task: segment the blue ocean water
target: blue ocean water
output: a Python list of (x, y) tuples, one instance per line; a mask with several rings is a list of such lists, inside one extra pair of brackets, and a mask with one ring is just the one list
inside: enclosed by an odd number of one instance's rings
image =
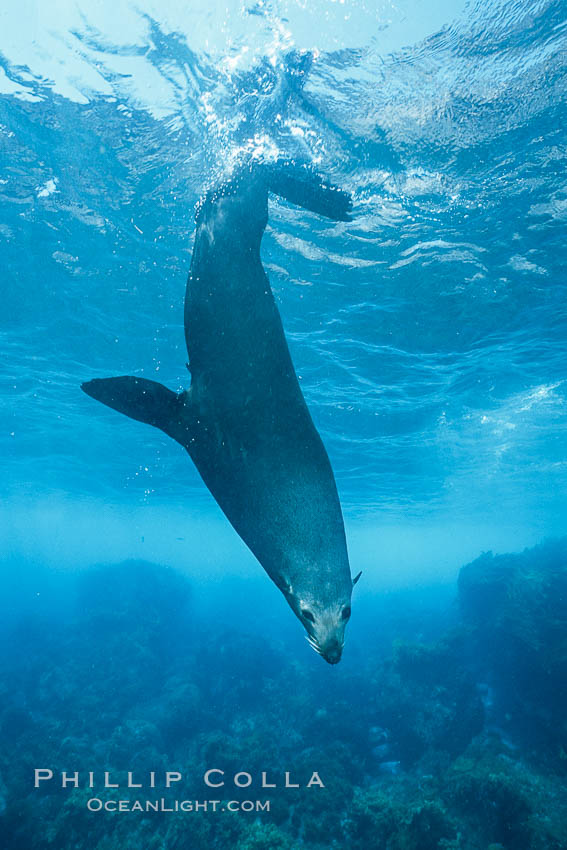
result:
[[(351, 661), (364, 664), (366, 649), (414, 632), (387, 604), (403, 588), (414, 589), (427, 609), (431, 587), (453, 586), (459, 568), (485, 551), (515, 552), (565, 533), (567, 467), (566, 94), (566, 7), (555, 0), (379, 0), (262, 0), (201, 3), (58, 0), (54, 7), (26, 0), (0, 13), (0, 242), (4, 267), (0, 285), (2, 506), (0, 533), (8, 603), (53, 615), (62, 601), (54, 581), (101, 564), (136, 558), (171, 566), (188, 576), (213, 641), (218, 620), (268, 639), (277, 621), (275, 640), (304, 674), (318, 665), (264, 574), (225, 520), (183, 450), (165, 436), (96, 404), (79, 390), (91, 378), (127, 374), (157, 379), (176, 391), (188, 386), (182, 304), (194, 235), (194, 210), (205, 188), (220, 180), (243, 153), (266, 158), (281, 154), (310, 164), (353, 195), (353, 221), (334, 224), (273, 198), (262, 252), (304, 394), (330, 456), (345, 516), (353, 573), (364, 570), (353, 608)], [(492, 846), (509, 846), (496, 830)]]
[[(25, 516), (57, 510), (64, 525), (88, 524), (93, 510), (115, 535), (109, 506), (147, 516), (172, 508), (185, 516), (171, 524), (171, 536), (198, 511), (205, 521), (216, 509), (184, 453), (170, 441), (94, 405), (77, 390), (83, 380), (102, 375), (137, 374), (157, 378), (175, 390), (188, 385), (182, 323), (184, 287), (192, 247), (194, 203), (243, 148), (268, 156), (276, 152), (310, 162), (354, 195), (353, 223), (335, 225), (274, 200), (262, 251), (304, 393), (331, 457), (348, 523), (354, 523), (367, 573), (384, 558), (394, 574), (398, 530), (412, 543), (403, 553), (417, 570), (429, 534), (438, 556), (450, 538), (470, 541), (466, 556), (480, 549), (517, 547), (563, 530), (565, 478), (565, 185), (564, 181), (565, 59), (564, 9), (562, 3), (330, 3), (321, 7), (292, 2), (208, 6), (168, 4), (102, 4), (95, 10), (61, 2), (47, 16), (34, 2), (3, 17), (1, 97), (3, 304), (3, 479), (21, 546), (26, 544)], [(312, 51), (313, 61), (306, 74), (285, 70), (291, 50)], [(15, 537), (4, 525), (3, 540)]]

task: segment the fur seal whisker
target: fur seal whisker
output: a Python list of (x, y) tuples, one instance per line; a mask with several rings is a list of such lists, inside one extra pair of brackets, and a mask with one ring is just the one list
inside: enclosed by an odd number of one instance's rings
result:
[(305, 636), (309, 644), (314, 651), (322, 657), (323, 657), (322, 651), (321, 650), (316, 643), (312, 641), (309, 637), (310, 636)]

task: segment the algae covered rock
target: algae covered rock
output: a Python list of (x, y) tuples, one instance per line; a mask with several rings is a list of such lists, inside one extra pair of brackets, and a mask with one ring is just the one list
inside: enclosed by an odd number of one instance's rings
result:
[(373, 749), (387, 765), (399, 760), (404, 768), (410, 767), (432, 751), (454, 757), (463, 751), (483, 727), (483, 706), (475, 681), (462, 659), (462, 647), (454, 640), (446, 640), (430, 646), (400, 642), (395, 643), (392, 658), (384, 664), (376, 681), (376, 689), (373, 696), (374, 722), (387, 731), (388, 740)]
[(563, 724), (567, 711), (567, 539), (546, 543), (521, 553), (497, 556), (485, 554), (461, 570), (458, 584), (460, 605), (464, 622), (470, 630), (474, 651), (472, 656), (479, 676), (487, 675), (496, 694), (496, 713), (498, 722), (511, 717), (536, 746), (559, 758), (567, 749), (567, 727)]
[(270, 823), (262, 823), (256, 822), (245, 829), (244, 833), (236, 846), (235, 850), (301, 850), (301, 843), (296, 842), (286, 833), (278, 827)]
[(479, 848), (492, 847), (504, 850), (563, 850), (567, 845), (567, 796), (564, 783), (558, 777), (537, 771), (521, 759), (510, 757), (496, 739), (481, 736), (462, 756), (455, 760), (445, 775), (442, 792), (446, 805), (459, 820), (462, 834), (476, 836)]
[(352, 805), (348, 827), (349, 831), (349, 846), (362, 850), (433, 850), (451, 845), (457, 838), (456, 825), (442, 802), (426, 792), (415, 783), (402, 780), (387, 786), (378, 786), (357, 792)]
[(484, 753), (467, 755), (457, 759), (448, 772), (446, 779), (446, 795), (464, 819), (469, 821), (471, 830), (484, 837), (487, 843), (500, 843), (505, 847), (531, 848), (532, 844), (532, 829), (530, 821), (533, 808), (530, 798), (530, 787), (524, 776), (521, 766), (503, 756), (494, 756)]

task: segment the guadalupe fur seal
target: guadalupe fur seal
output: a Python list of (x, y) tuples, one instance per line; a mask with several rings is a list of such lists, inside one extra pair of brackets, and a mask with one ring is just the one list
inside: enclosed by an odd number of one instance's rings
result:
[(287, 161), (241, 165), (231, 179), (206, 195), (197, 208), (195, 241), (185, 300), (185, 330), (191, 376), (190, 389), (178, 395), (155, 381), (130, 376), (91, 380), (81, 386), (88, 395), (135, 419), (162, 429), (188, 451), (202, 478), (226, 516), (280, 590), (307, 631), (309, 644), (328, 662), (335, 665), (341, 658), (353, 587), (349, 565), (342, 514), (332, 469), (325, 449), (309, 413), (294, 370), (277, 307), (260, 258), (260, 241), (268, 220), (268, 192), (272, 192), (297, 205), (337, 221), (350, 220), (351, 201), (347, 193), (323, 181), (314, 171)]

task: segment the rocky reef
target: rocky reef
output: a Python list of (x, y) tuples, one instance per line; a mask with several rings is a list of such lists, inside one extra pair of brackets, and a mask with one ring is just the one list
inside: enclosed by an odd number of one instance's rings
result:
[[(190, 583), (175, 571), (139, 561), (96, 569), (70, 579), (68, 618), (26, 615), (1, 636), (5, 652), (0, 671), (0, 843), (5, 850), (45, 848), (83, 850), (226, 850), (323, 850), (560, 850), (567, 847), (567, 543), (562, 539), (515, 555), (485, 555), (461, 569), (453, 624), (425, 644), (417, 638), (424, 624), (415, 622), (415, 640), (408, 640), (407, 616), (402, 640), (391, 623), (388, 652), (367, 650), (363, 663), (349, 664), (348, 655), (338, 669), (306, 665), (269, 640), (258, 641), (247, 629), (226, 631), (203, 622), (193, 602)], [(167, 809), (176, 800), (218, 800), (219, 810), (90, 811), (92, 798), (101, 801), (163, 800)], [(225, 786), (208, 788), (202, 778), (211, 767), (224, 771)], [(51, 769), (54, 779), (34, 788), (34, 769)], [(244, 803), (270, 800), (270, 810), (245, 810)], [(166, 771), (179, 772), (184, 778), (165, 788)], [(315, 770), (326, 786), (305, 787)], [(120, 785), (118, 789), (103, 787), (105, 772)], [(61, 788), (61, 773), (79, 777)], [(142, 788), (127, 788), (127, 770)]]
[(533, 749), (535, 758), (547, 757), (552, 768), (562, 774), (567, 772), (567, 541), (561, 540), (547, 543), (517, 555), (483, 556), (461, 570), (459, 577), (459, 599), (464, 624), (469, 630), (469, 639), (476, 678), (485, 678), (488, 697), (490, 723), (507, 729), (524, 748)]

